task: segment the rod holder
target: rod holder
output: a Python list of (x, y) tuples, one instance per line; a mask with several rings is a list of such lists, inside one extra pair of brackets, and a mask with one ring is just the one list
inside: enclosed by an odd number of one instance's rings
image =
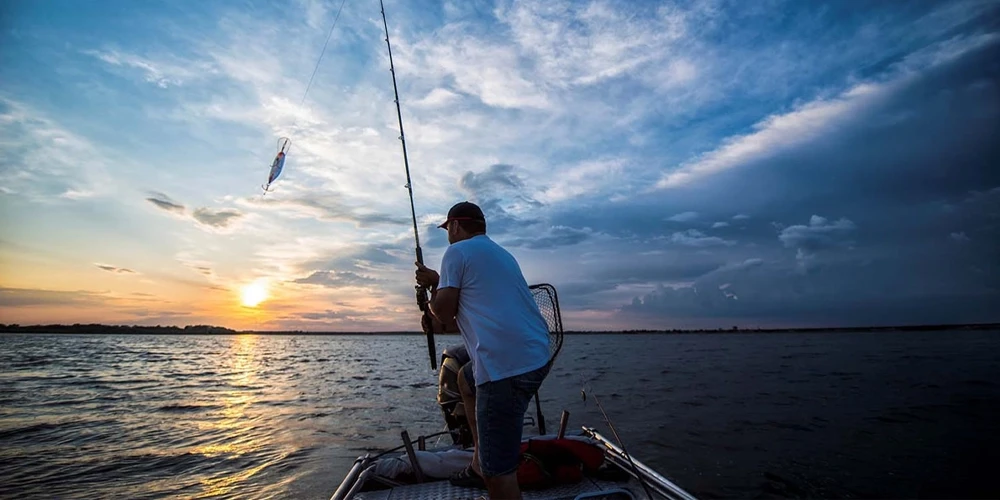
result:
[(567, 410), (563, 410), (561, 415), (559, 427), (557, 436), (560, 440), (565, 436), (565, 432), (567, 428), (568, 423), (569, 413)]
[(422, 483), (425, 481), (423, 472), (417, 460), (412, 443), (409, 438), (408, 432), (404, 430), (401, 434), (402, 440), (403, 440), (407, 455), (409, 459), (418, 483)]

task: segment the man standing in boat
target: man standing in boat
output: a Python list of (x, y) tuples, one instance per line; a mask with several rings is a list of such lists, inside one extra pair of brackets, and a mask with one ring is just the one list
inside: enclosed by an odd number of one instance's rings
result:
[(438, 227), (447, 230), (450, 245), (443, 255), (440, 273), (417, 263), (416, 281), (431, 290), (430, 311), (444, 324), (456, 321), (471, 360), (461, 370), (459, 384), (475, 448), (474, 458), (469, 467), (452, 477), (451, 482), (457, 486), (486, 487), (492, 499), (521, 499), (516, 473), (519, 463), (524, 414), (532, 397), (550, 370), (548, 328), (515, 258), (486, 235), (486, 219), (480, 207), (466, 200), (449, 209), (447, 220)]

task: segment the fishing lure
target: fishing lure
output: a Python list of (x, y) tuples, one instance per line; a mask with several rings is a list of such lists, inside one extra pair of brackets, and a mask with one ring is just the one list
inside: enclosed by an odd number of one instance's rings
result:
[(283, 137), (278, 140), (278, 151), (271, 165), (267, 184), (261, 186), (265, 194), (271, 190), (270, 187), (273, 182), (278, 178), (282, 171), (291, 143), (290, 139)]

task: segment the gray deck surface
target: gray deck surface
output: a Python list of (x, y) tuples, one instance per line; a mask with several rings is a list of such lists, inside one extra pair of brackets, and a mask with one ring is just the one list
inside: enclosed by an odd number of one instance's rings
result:
[[(355, 498), (366, 500), (473, 500), (486, 494), (486, 490), (457, 487), (451, 485), (447, 480), (403, 486), (385, 490), (359, 493)], [(542, 490), (531, 490), (522, 492), (524, 500), (545, 500), (572, 499), (582, 493), (602, 491), (628, 489), (638, 498), (645, 497), (641, 492), (629, 487), (631, 483), (620, 483), (594, 480), (586, 478), (582, 482), (575, 484), (558, 486)]]

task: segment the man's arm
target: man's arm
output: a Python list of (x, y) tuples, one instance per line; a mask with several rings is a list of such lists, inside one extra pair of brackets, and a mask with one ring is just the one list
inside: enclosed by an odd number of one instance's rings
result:
[(431, 293), (430, 308), (433, 315), (441, 322), (447, 324), (452, 323), (457, 314), (459, 295), (460, 290), (458, 288), (449, 287), (441, 289), (432, 288)]

